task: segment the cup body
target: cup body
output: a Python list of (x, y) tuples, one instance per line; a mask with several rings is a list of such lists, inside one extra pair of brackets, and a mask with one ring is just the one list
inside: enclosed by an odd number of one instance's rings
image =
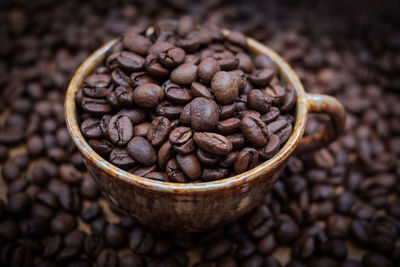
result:
[(88, 170), (99, 186), (105, 197), (113, 206), (135, 217), (143, 224), (151, 227), (169, 231), (184, 232), (196, 232), (208, 230), (233, 221), (245, 214), (261, 202), (266, 193), (270, 190), (274, 183), (282, 173), (285, 162), (282, 161), (278, 168), (262, 174), (256, 179), (250, 182), (236, 185), (216, 191), (212, 190), (187, 194), (183, 192), (178, 193), (174, 191), (169, 192), (165, 191), (156, 191), (151, 188), (144, 188), (133, 185), (126, 181), (117, 179), (112, 175), (96, 167), (93, 162), (85, 160), (86, 165)]
[(217, 181), (192, 184), (183, 184), (155, 181), (133, 175), (116, 167), (99, 156), (88, 144), (81, 134), (77, 120), (75, 100), (76, 93), (86, 77), (91, 74), (97, 65), (104, 60), (105, 54), (116, 41), (111, 41), (92, 54), (80, 67), (71, 82), (67, 93), (65, 106), (66, 112), (66, 122), (72, 138), (83, 156), (88, 170), (99, 186), (104, 195), (112, 205), (124, 211), (146, 225), (170, 231), (189, 232), (196, 232), (214, 228), (233, 221), (249, 211), (259, 204), (281, 174), (288, 158), (293, 152), (301, 140), (305, 129), (307, 110), (307, 104), (304, 90), (297, 76), (287, 63), (271, 50), (252, 39), (248, 38), (249, 47), (253, 52), (267, 54), (278, 66), (287, 83), (292, 84), (297, 94), (297, 101), (295, 113), (295, 123), (292, 135), (286, 143), (274, 157), (249, 171), (232, 177)]

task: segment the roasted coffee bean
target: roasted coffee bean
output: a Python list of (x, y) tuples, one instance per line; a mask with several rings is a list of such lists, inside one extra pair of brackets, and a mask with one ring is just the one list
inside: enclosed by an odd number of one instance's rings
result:
[(112, 150), (110, 154), (109, 161), (113, 164), (123, 169), (128, 169), (132, 168), (135, 164), (136, 162), (130, 155), (127, 150), (128, 149), (123, 148), (119, 148), (117, 147)]
[(116, 104), (112, 105), (120, 107), (132, 105), (134, 101), (133, 98), (133, 92), (132, 88), (125, 86), (118, 86), (113, 93), (115, 96), (116, 100)]
[(136, 136), (147, 137), (147, 133), (150, 126), (150, 123), (148, 122), (144, 122), (139, 124), (135, 126), (134, 125), (133, 131), (133, 135)]
[(272, 122), (277, 119), (280, 115), (280, 111), (279, 110), (277, 107), (271, 107), (268, 112), (264, 114), (261, 116), (261, 120), (265, 123), (268, 124)]
[(156, 79), (164, 79), (168, 77), (170, 72), (169, 69), (163, 66), (159, 63), (156, 55), (150, 54), (146, 57), (145, 66), (146, 72), (152, 77)]
[(188, 154), (194, 152), (194, 151), (196, 148), (195, 142), (194, 142), (193, 138), (190, 138), (188, 141), (180, 145), (175, 144), (175, 145), (172, 146), (173, 150), (180, 154)]
[(129, 252), (122, 255), (119, 259), (118, 267), (143, 267), (145, 266), (144, 261), (141, 256), (140, 256), (137, 254)]
[(267, 144), (270, 133), (271, 132), (267, 126), (263, 121), (258, 118), (251, 116), (245, 116), (241, 121), (241, 129), (245, 137), (248, 141), (256, 146), (263, 146)]
[(171, 124), (169, 120), (167, 118), (159, 116), (152, 121), (147, 133), (147, 138), (151, 143), (154, 146), (158, 146), (162, 144), (166, 141), (169, 136), (171, 128)]
[(201, 61), (198, 68), (198, 75), (200, 83), (209, 84), (216, 73), (220, 71), (220, 66), (215, 58), (209, 57)]
[(281, 143), (283, 143), (287, 141), (290, 136), (292, 132), (292, 126), (288, 121), (284, 120), (278, 120), (268, 124), (268, 130), (270, 134), (274, 134), (278, 135), (279, 138)]
[(210, 89), (205, 86), (202, 84), (198, 82), (193, 82), (191, 85), (191, 92), (194, 98), (195, 97), (203, 97), (209, 99), (214, 99), (214, 97), (211, 93)]
[(139, 167), (134, 167), (133, 169), (129, 170), (129, 172), (135, 175), (143, 177), (148, 174), (148, 173), (153, 172), (157, 169), (157, 167), (154, 163), (154, 165), (143, 167), (137, 168)]
[(115, 251), (111, 249), (105, 248), (99, 253), (97, 257), (96, 262), (98, 266), (104, 266), (117, 267), (118, 265), (118, 255)]
[(194, 155), (190, 154), (189, 155), (185, 155), (177, 154), (176, 159), (180, 168), (187, 177), (192, 180), (197, 180), (201, 175), (201, 165), (199, 161)]
[(179, 105), (175, 105), (168, 101), (163, 101), (158, 105), (156, 109), (156, 113), (161, 116), (163, 116), (169, 119), (174, 119), (179, 117), (183, 111), (183, 107)]
[(116, 61), (122, 69), (127, 71), (134, 72), (140, 71), (144, 69), (144, 67), (145, 59), (142, 57), (134, 53), (125, 51), (121, 51), (117, 57), (116, 56)]
[(222, 179), (228, 176), (229, 172), (229, 170), (225, 168), (204, 168), (201, 175), (201, 179), (204, 181), (213, 181)]
[(279, 244), (284, 245), (292, 244), (293, 242), (297, 240), (300, 234), (300, 231), (297, 224), (292, 220), (289, 218), (285, 218), (279, 219), (280, 223), (276, 232), (276, 238)]
[(166, 164), (165, 170), (168, 177), (171, 181), (176, 182), (183, 183), (187, 181), (187, 180), (184, 174), (180, 169), (179, 165), (176, 159), (174, 158), (172, 159), (170, 159)]
[(238, 154), (235, 160), (234, 165), (234, 169), (236, 174), (246, 171), (255, 167), (258, 162), (259, 154), (256, 150), (252, 148), (246, 147), (241, 150)]
[(186, 104), (182, 110), (181, 114), (180, 115), (180, 121), (184, 124), (190, 124), (191, 122), (190, 110), (191, 108), (191, 103), (187, 103), (189, 104)]
[(120, 225), (116, 224), (109, 224), (106, 228), (104, 233), (105, 241), (112, 247), (118, 249), (116, 248), (121, 248), (125, 243), (125, 234), (123, 229)]
[(93, 178), (89, 177), (84, 177), (83, 181), (81, 182), (80, 189), (79, 191), (82, 197), (88, 199), (95, 199), (99, 194), (99, 189)]
[(185, 104), (191, 101), (193, 98), (192, 94), (190, 90), (170, 81), (171, 80), (167, 80), (164, 84), (163, 82), (162, 88), (164, 89), (166, 98), (170, 101), (174, 103), (181, 104)]
[(105, 243), (102, 237), (101, 236), (89, 235), (88, 235), (85, 240), (84, 248), (86, 253), (90, 258), (95, 260), (99, 254), (105, 247)]
[(165, 51), (161, 52), (157, 55), (159, 60), (161, 64), (169, 68), (175, 67), (183, 62), (186, 54), (184, 50), (180, 48), (175, 47), (171, 47), (171, 48)]
[(252, 109), (256, 110), (263, 113), (268, 112), (271, 106), (271, 101), (261, 90), (257, 89), (254, 89), (249, 91), (247, 99), (248, 106)]
[(223, 71), (218, 71), (213, 77), (211, 83), (211, 90), (217, 100), (222, 104), (229, 104), (236, 100), (239, 91), (237, 81), (236, 81), (231, 73)]
[(127, 144), (127, 149), (132, 158), (136, 161), (144, 165), (148, 166), (154, 164), (157, 160), (157, 155), (154, 149), (148, 141), (142, 137), (133, 137), (131, 141)]
[(111, 141), (115, 144), (119, 146), (125, 145), (130, 141), (133, 136), (133, 126), (131, 121), (127, 116), (121, 115), (116, 115), (111, 118), (111, 119), (107, 128), (108, 130), (108, 136)]
[(264, 87), (269, 85), (270, 82), (275, 74), (275, 71), (271, 69), (261, 69), (253, 72), (253, 74), (249, 76), (249, 80), (256, 86)]
[(169, 136), (169, 140), (172, 144), (177, 145), (181, 145), (189, 141), (193, 134), (192, 130), (188, 127), (178, 127), (171, 131), (171, 132)]
[(151, 250), (153, 246), (154, 242), (154, 238), (152, 233), (148, 231), (147, 231), (142, 228), (138, 226), (139, 227), (135, 227), (129, 235), (129, 247), (135, 252), (141, 254), (149, 253)]
[(95, 203), (83, 209), (81, 213), (81, 217), (84, 221), (89, 222), (95, 219), (102, 214), (102, 207), (97, 203)]
[(128, 31), (124, 36), (122, 40), (122, 45), (130, 51), (131, 51), (140, 55), (146, 55), (146, 54), (151, 46), (152, 45), (151, 41), (147, 38), (134, 32)]
[(50, 228), (52, 233), (56, 234), (60, 234), (62, 235), (66, 234), (71, 231), (76, 227), (77, 223), (75, 218), (71, 215), (69, 213), (61, 212), (56, 215), (51, 221)]
[(22, 216), (27, 210), (30, 204), (30, 199), (28, 195), (24, 192), (19, 192), (14, 194), (9, 197), (8, 202), (6, 206), (6, 211), (10, 214), (16, 216)]
[(142, 107), (147, 108), (156, 108), (164, 98), (164, 91), (159, 85), (152, 83), (145, 83), (147, 84), (140, 85), (134, 90), (133, 95), (135, 103)]
[(241, 124), (241, 120), (237, 118), (231, 118), (223, 121), (218, 122), (216, 128), (219, 133), (225, 135), (234, 133), (237, 129), (239, 129)]
[(220, 155), (225, 155), (232, 151), (233, 147), (231, 142), (225, 137), (221, 135), (213, 133), (207, 132), (196, 132), (194, 135), (194, 140), (199, 147), (205, 151), (213, 154)]
[[(82, 99), (82, 103), (81, 106), (84, 111), (94, 115), (95, 116), (103, 115), (107, 113), (111, 112), (112, 108), (111, 107), (107, 101), (103, 99), (85, 97)], [(0, 143), (1, 141), (1, 134), (0, 136)]]
[(172, 156), (172, 145), (170, 141), (168, 140), (161, 146), (158, 152), (157, 159), (158, 157), (158, 166), (162, 169), (164, 169), (167, 162)]
[(244, 136), (240, 133), (236, 133), (231, 135), (226, 136), (227, 139), (232, 143), (234, 151), (242, 148), (245, 144), (245, 140)]
[(137, 108), (131, 108), (127, 109), (123, 109), (119, 111), (117, 115), (126, 116), (131, 120), (132, 124), (136, 125), (137, 124), (144, 122), (147, 116), (145, 111), (141, 109)]
[(171, 81), (178, 84), (183, 85), (189, 85), (197, 80), (197, 72), (198, 66), (189, 63), (185, 63), (180, 65), (171, 72)]
[(145, 177), (149, 179), (160, 181), (169, 181), (167, 174), (166, 174), (163, 172), (150, 172), (143, 177)]
[(149, 83), (156, 83), (156, 80), (148, 75), (147, 76), (146, 72), (133, 72), (130, 77), (131, 81), (131, 85), (132, 83), (133, 87), (137, 87), (144, 84)]
[(199, 148), (197, 148), (196, 153), (196, 155), (199, 161), (204, 164), (207, 165), (212, 165), (210, 166), (217, 164), (217, 163), (220, 159), (220, 156), (206, 152)]
[(218, 105), (213, 100), (200, 97), (196, 97), (190, 104), (190, 120), (192, 128), (196, 131), (212, 131), (216, 126), (219, 118)]
[(268, 159), (270, 158), (278, 152), (280, 147), (280, 141), (279, 136), (275, 135), (276, 134), (271, 134), (268, 139), (267, 144), (259, 150), (259, 155), (264, 159)]
[(232, 244), (230, 241), (226, 240), (219, 240), (207, 247), (206, 249), (203, 256), (205, 260), (211, 261), (215, 260), (230, 252), (233, 248), (232, 249)]

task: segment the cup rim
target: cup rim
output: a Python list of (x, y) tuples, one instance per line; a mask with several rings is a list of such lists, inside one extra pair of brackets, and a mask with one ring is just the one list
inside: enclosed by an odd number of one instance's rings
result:
[[(295, 118), (295, 124), (291, 135), (284, 145), (273, 157), (252, 169), (240, 174), (219, 180), (207, 182), (195, 183), (183, 183), (165, 182), (153, 180), (135, 175), (117, 167), (103, 158), (92, 149), (83, 136), (77, 121), (77, 116), (75, 98), (77, 92), (84, 80), (103, 60), (106, 53), (120, 38), (113, 39), (102, 46), (90, 55), (80, 66), (69, 83), (65, 100), (65, 118), (68, 130), (72, 139), (79, 150), (82, 154), (85, 160), (89, 160), (93, 165), (109, 174), (113, 177), (129, 184), (153, 191), (175, 193), (179, 194), (208, 192), (226, 189), (239, 186), (247, 183), (258, 178), (261, 174), (270, 172), (276, 170), (290, 155), (295, 149), (299, 143), (303, 135), (305, 128), (307, 113), (307, 107), (306, 94), (302, 84), (297, 75), (287, 62), (271, 49), (252, 38), (246, 37), (249, 50), (257, 54), (266, 54), (273, 60), (278, 67), (286, 82), (292, 84), (296, 92), (297, 96)], [(230, 30), (222, 30), (226, 36)]]

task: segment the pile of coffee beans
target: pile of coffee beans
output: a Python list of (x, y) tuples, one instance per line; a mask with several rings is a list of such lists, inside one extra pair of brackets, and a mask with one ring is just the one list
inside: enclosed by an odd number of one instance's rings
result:
[(193, 17), (185, 16), (178, 20), (169, 19), (156, 22), (153, 29), (154, 33), (146, 35), (146, 28), (134, 25), (111, 50), (104, 65), (97, 68), (94, 74), (87, 77), (77, 94), (76, 102), (80, 108), (81, 131), (93, 149), (111, 163), (134, 174), (161, 181), (168, 181), (181, 183), (190, 182), (213, 181), (244, 172), (256, 166), (275, 155), (291, 135), (294, 122), (293, 111), (296, 101), (296, 93), (292, 85), (281, 84), (282, 78), (276, 65), (267, 55), (251, 55), (247, 50), (246, 36), (234, 30), (225, 36), (219, 28), (211, 24), (199, 26)]
[[(98, 1), (56, 1), (46, 0), (24, 1), (0, 1), (0, 266), (218, 266), (353, 267), (398, 266), (400, 259), (400, 95), (400, 47), (398, 1), (386, 1), (370, 7), (370, 1), (346, 1), (345, 9), (339, 1), (325, 1), (318, 4), (313, 1), (192, 1), (190, 5), (182, 1)], [(64, 121), (63, 107), (65, 92), (70, 79), (83, 60), (101, 45), (129, 30), (130, 25), (141, 25), (145, 28), (164, 18), (178, 18), (186, 14), (194, 16), (197, 21), (239, 31), (266, 44), (282, 55), (295, 69), (308, 92), (334, 95), (345, 105), (348, 116), (344, 135), (330, 146), (312, 154), (291, 157), (283, 174), (258, 207), (237, 221), (219, 229), (195, 235), (159, 232), (140, 224), (133, 218), (118, 212), (108, 205), (86, 170), (81, 157), (69, 136)], [(308, 116), (307, 134), (316, 131), (327, 120), (324, 116)]]

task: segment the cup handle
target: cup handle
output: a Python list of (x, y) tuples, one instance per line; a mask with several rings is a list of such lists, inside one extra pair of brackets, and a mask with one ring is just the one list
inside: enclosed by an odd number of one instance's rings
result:
[(327, 114), (330, 118), (330, 122), (324, 126), (321, 130), (311, 135), (302, 138), (301, 142), (296, 149), (296, 153), (308, 153), (316, 151), (321, 148), (326, 146), (336, 139), (339, 135), (343, 133), (345, 125), (346, 112), (343, 106), (337, 99), (333, 97), (328, 95), (316, 94), (306, 94), (306, 100), (309, 113), (322, 113)]

